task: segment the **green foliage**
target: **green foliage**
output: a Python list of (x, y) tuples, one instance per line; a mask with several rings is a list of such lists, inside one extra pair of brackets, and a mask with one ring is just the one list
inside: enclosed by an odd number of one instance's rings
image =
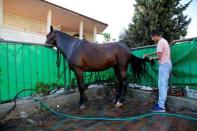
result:
[(184, 5), (180, 4), (180, 0), (136, 0), (135, 9), (135, 13), (131, 23), (129, 24), (128, 29), (124, 31), (124, 33), (120, 35), (120, 41), (125, 43), (126, 44), (131, 47), (136, 47), (153, 44), (153, 42), (150, 37), (150, 32), (153, 30), (160, 30), (162, 33), (164, 38), (166, 38), (169, 42), (175, 39), (179, 39), (181, 37), (186, 36), (187, 32), (188, 25), (190, 24), (191, 20), (191, 18), (188, 19), (188, 16), (183, 14), (183, 11), (186, 10), (192, 1), (191, 1)]
[(35, 89), (38, 94), (42, 94), (46, 95), (50, 93), (50, 89), (48, 84), (45, 84), (41, 82), (37, 82), (39, 83), (36, 83)]
[(109, 42), (111, 38), (111, 37), (110, 33), (103, 33), (103, 34), (105, 41)]
[(35, 88), (35, 89), (38, 94), (49, 95), (51, 90), (54, 89), (55, 86), (58, 90), (60, 87), (64, 87), (62, 85), (54, 84), (56, 83), (49, 84), (45, 84), (42, 82), (37, 82)]

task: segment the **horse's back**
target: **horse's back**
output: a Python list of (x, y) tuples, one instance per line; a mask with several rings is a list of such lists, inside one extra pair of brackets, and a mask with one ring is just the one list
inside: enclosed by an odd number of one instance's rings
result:
[(125, 63), (125, 61), (126, 61), (130, 58), (130, 54), (129, 49), (126, 45), (116, 42), (116, 43), (99, 44), (86, 43), (86, 46), (84, 43), (84, 48), (86, 48), (87, 49), (82, 49), (83, 54), (85, 54), (85, 57), (91, 61), (111, 61), (111, 63), (117, 63), (117, 61), (121, 63)]
[[(95, 44), (88, 42), (84, 42), (82, 43), (81, 44), (80, 49), (82, 53), (88, 55), (86, 56), (90, 56), (91, 55), (92, 57), (97, 56), (97, 58), (100, 57), (108, 57), (117, 56), (115, 57), (127, 56), (129, 57), (130, 56), (130, 52), (128, 47), (124, 44), (117, 42), (102, 44)], [(79, 50), (78, 52), (80, 52)]]
[(112, 51), (117, 49), (121, 49), (126, 51), (129, 52), (129, 49), (125, 44), (117, 42), (112, 42), (101, 44), (93, 43), (85, 41), (81, 43), (84, 44), (86, 47), (87, 48), (90, 50), (93, 49), (94, 50), (95, 49), (99, 51), (99, 50), (103, 51), (101, 50), (111, 50)]

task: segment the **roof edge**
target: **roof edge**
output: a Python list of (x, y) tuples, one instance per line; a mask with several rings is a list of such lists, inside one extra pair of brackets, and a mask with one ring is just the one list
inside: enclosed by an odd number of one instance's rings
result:
[(64, 10), (72, 13), (78, 15), (89, 19), (104, 25), (107, 26), (109, 25), (105, 23), (100, 21), (87, 16), (79, 13), (71, 10), (63, 7), (50, 2), (45, 0), (40, 0), (40, 1), (54, 6), (60, 8)]

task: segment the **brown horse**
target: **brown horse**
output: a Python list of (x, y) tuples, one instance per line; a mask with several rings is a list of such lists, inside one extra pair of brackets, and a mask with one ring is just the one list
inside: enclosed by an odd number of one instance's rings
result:
[(117, 94), (115, 104), (117, 105), (114, 107), (119, 107), (121, 106), (123, 101), (124, 101), (124, 96), (126, 92), (126, 88), (128, 84), (126, 74), (129, 63), (130, 63), (136, 76), (139, 76), (144, 66), (145, 62), (149, 62), (149, 61), (146, 57), (145, 59), (139, 58), (131, 54), (130, 51), (126, 45), (116, 42), (117, 43), (98, 44), (94, 44), (84, 40), (80, 40), (72, 37), (62, 32), (55, 30), (54, 31), (52, 25), (49, 34), (47, 35), (47, 39), (45, 43), (48, 44), (55, 45), (58, 49), (63, 55), (66, 59), (68, 63), (70, 69), (74, 72), (77, 79), (78, 87), (80, 94), (80, 100), (79, 102), (80, 108), (84, 108), (84, 103), (87, 99), (86, 95), (85, 94), (85, 87), (83, 81), (83, 72), (89, 71), (93, 72), (100, 71), (113, 67), (114, 70), (117, 77), (119, 81), (120, 86), (117, 90)]

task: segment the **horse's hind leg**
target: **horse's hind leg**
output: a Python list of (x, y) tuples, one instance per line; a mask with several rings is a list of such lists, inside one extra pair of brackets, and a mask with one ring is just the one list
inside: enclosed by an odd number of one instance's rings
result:
[(123, 100), (121, 100), (123, 103), (124, 99), (125, 94), (126, 96), (127, 87), (129, 83), (127, 79), (126, 72), (126, 70), (124, 69), (122, 69), (121, 72), (122, 85), (123, 87), (122, 86), (123, 90), (123, 93), (122, 91), (121, 98), (119, 98)]
[(87, 101), (87, 98), (85, 94), (85, 87), (83, 83), (83, 72), (79, 70), (75, 70), (75, 75), (77, 80), (79, 92), (80, 94), (80, 99), (79, 103), (80, 109), (83, 109), (85, 107), (84, 102)]
[(116, 94), (114, 102), (115, 106), (116, 107), (118, 107), (122, 106), (123, 99), (122, 98), (122, 93), (124, 92), (123, 89), (124, 91), (123, 87), (123, 83), (120, 70), (118, 66), (114, 66), (114, 71), (116, 75), (119, 82), (119, 86), (116, 90)]
[(124, 69), (120, 69), (117, 75), (118, 77), (118, 78), (120, 85), (118, 89), (117, 90), (117, 101), (115, 107), (119, 107), (123, 105), (122, 104), (124, 101), (124, 97), (126, 94), (126, 88), (127, 90), (128, 82), (126, 76), (126, 70)]
[(120, 71), (118, 67), (119, 66), (114, 66), (113, 69), (114, 67), (114, 72), (119, 82), (119, 86), (116, 90), (115, 99), (114, 98), (113, 102), (115, 105), (117, 103), (119, 98), (120, 98), (120, 95), (122, 84)]

